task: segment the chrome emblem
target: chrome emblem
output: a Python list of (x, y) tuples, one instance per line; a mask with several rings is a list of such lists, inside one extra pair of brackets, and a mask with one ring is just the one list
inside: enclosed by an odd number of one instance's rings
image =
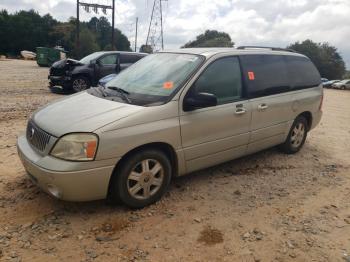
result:
[(33, 129), (32, 127), (30, 135), (30, 139), (32, 139), (34, 135), (35, 131), (34, 127)]

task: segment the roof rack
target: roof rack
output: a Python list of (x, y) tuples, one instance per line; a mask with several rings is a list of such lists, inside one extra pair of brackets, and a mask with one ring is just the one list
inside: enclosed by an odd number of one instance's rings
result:
[(235, 49), (269, 49), (273, 51), (284, 51), (291, 52), (295, 53), (296, 51), (292, 49), (283, 48), (275, 47), (259, 46), (240, 46)]

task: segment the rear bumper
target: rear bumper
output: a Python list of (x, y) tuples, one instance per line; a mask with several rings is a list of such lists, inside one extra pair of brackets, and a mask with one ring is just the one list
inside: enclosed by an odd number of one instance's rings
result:
[(17, 146), (18, 154), (29, 176), (34, 183), (46, 192), (55, 197), (63, 200), (72, 201), (88, 201), (102, 199), (107, 197), (109, 182), (114, 169), (114, 165), (105, 166), (85, 169), (84, 165), (91, 165), (91, 163), (77, 162), (82, 170), (66, 171), (51, 170), (49, 166), (45, 167), (38, 165), (38, 162), (45, 162), (44, 158), (50, 158), (47, 162), (51, 163), (50, 166), (60, 166), (63, 170), (68, 168), (61, 165), (67, 162), (67, 166), (71, 166), (73, 162), (64, 161), (48, 156), (40, 156), (37, 152), (32, 149), (25, 136), (18, 137)]

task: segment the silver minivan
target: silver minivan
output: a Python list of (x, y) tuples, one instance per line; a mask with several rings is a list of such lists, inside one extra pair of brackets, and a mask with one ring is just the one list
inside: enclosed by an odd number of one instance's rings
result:
[(26, 134), (18, 138), (17, 146), (19, 155), (30, 178), (45, 191), (57, 198), (72, 201), (86, 201), (106, 198), (122, 202), (130, 207), (139, 208), (154, 203), (165, 193), (172, 177), (179, 176), (278, 145), (281, 150), (289, 154), (298, 152), (304, 144), (308, 132), (320, 122), (323, 93), (319, 72), (307, 57), (289, 50), (241, 47), (236, 49), (231, 48), (211, 49), (184, 49), (152, 54), (142, 59), (121, 73), (103, 87), (96, 87), (49, 104), (34, 113), (29, 119)]

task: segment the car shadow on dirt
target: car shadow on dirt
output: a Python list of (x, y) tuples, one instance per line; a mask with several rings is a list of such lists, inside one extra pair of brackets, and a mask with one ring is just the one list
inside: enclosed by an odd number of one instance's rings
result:
[(50, 91), (55, 94), (64, 95), (69, 95), (74, 93), (73, 90), (67, 90), (59, 87), (53, 86), (55, 87), (49, 87)]
[[(278, 173), (283, 171), (300, 177), (303, 181), (303, 174), (294, 170), (302, 168), (302, 163), (299, 167), (295, 165), (289, 164), (285, 161), (281, 162), (281, 160), (285, 160), (289, 158), (295, 158), (295, 162), (306, 157), (312, 151), (318, 150), (308, 143), (303, 150), (296, 155), (287, 155), (283, 154), (276, 148), (272, 148), (247, 156), (237, 159), (180, 177), (174, 178), (165, 197), (163, 198), (163, 202), (168, 203), (168, 195), (180, 193), (186, 188), (195, 188), (203, 185), (207, 186), (217, 180), (219, 184), (221, 178), (232, 177), (239, 181), (242, 177), (251, 176), (250, 180), (261, 179), (270, 172), (278, 176)], [(56, 199), (36, 187), (27, 176), (23, 175), (16, 180), (12, 182), (7, 183), (6, 187), (8, 192), (12, 192), (9, 197), (2, 199), (4, 205), (13, 205), (19, 202), (28, 201), (34, 201), (43, 203), (37, 206), (50, 206), (52, 210), (60, 210), (67, 214), (102, 214), (112, 212), (130, 212), (134, 211), (120, 204), (111, 204), (104, 200), (85, 202), (68, 202)], [(323, 166), (315, 157), (310, 160), (315, 162), (315, 168), (319, 165), (320, 173)], [(227, 180), (226, 184), (234, 181)]]

